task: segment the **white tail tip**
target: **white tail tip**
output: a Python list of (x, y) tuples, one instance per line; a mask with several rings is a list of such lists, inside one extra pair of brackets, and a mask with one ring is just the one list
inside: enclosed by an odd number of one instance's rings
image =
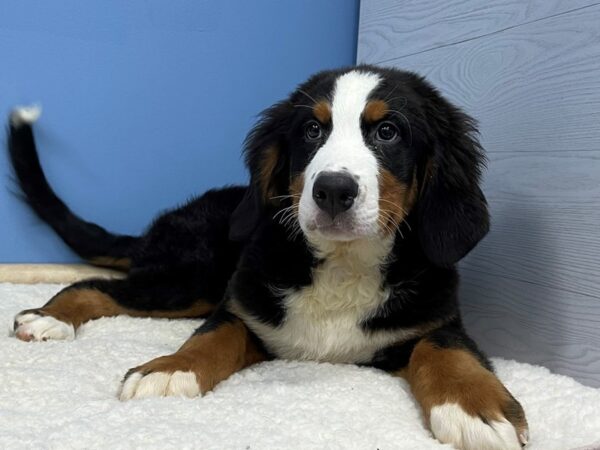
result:
[(32, 105), (28, 106), (19, 106), (14, 108), (10, 116), (10, 121), (13, 126), (19, 126), (29, 124), (29, 125), (37, 121), (40, 116), (42, 111), (41, 106), (37, 105)]

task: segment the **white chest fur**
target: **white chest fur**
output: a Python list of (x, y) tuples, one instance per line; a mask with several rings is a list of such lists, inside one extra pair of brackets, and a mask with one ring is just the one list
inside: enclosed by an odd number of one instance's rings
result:
[(273, 288), (274, 292), (285, 297), (286, 316), (282, 324), (276, 328), (265, 324), (236, 308), (236, 312), (261, 339), (269, 351), (281, 358), (292, 359), (352, 363), (368, 362), (377, 350), (415, 335), (417, 330), (407, 329), (388, 331), (365, 332), (359, 324), (373, 314), (389, 298), (389, 291), (382, 288), (382, 278), (380, 266), (391, 245), (387, 242), (375, 244), (371, 241), (365, 244), (339, 245), (325, 255), (324, 262), (313, 270), (313, 284), (298, 290), (277, 291), (277, 287)]

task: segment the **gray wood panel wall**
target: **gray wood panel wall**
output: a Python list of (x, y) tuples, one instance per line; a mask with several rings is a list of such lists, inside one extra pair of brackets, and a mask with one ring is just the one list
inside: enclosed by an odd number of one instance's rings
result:
[(586, 384), (600, 387), (600, 3), (589, 0), (362, 0), (357, 62), (399, 67), (423, 73), (450, 99), (480, 121), (481, 138), (489, 159), (484, 188), (492, 209), (492, 232), (461, 264), (463, 313), (469, 332), (489, 354), (545, 365), (556, 372), (572, 376)]

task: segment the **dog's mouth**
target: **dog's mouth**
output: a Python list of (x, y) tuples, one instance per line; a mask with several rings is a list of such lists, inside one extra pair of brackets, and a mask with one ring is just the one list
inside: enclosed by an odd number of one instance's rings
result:
[(371, 228), (365, 224), (358, 223), (354, 216), (349, 213), (340, 214), (333, 219), (326, 214), (317, 213), (313, 219), (308, 221), (304, 227), (308, 235), (315, 235), (326, 240), (339, 241), (349, 241), (365, 237), (373, 233)]

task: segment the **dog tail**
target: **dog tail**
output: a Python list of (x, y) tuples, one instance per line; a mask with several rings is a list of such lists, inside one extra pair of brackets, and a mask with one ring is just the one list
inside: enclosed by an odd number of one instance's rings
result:
[(81, 257), (94, 265), (129, 271), (131, 260), (139, 241), (137, 237), (113, 234), (98, 225), (86, 221), (74, 214), (56, 194), (48, 182), (40, 164), (32, 129), (32, 125), (39, 117), (41, 110), (38, 106), (15, 108), (10, 115), (8, 131), (8, 151), (14, 173), (23, 198), (38, 216), (51, 227), (68, 246)]

